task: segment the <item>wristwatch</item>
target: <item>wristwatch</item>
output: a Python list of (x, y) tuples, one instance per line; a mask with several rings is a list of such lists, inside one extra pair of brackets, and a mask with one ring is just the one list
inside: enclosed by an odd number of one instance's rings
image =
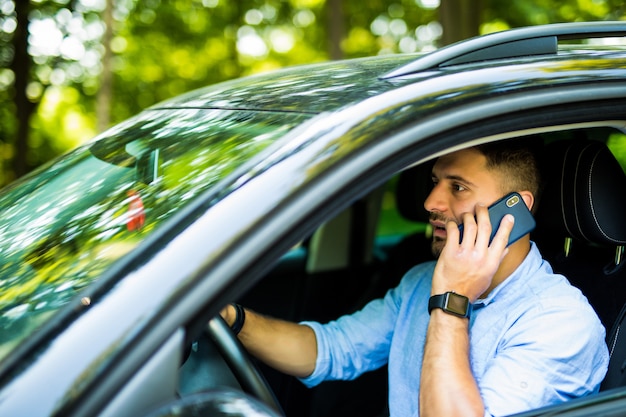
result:
[(438, 308), (442, 309), (444, 312), (463, 318), (469, 318), (471, 310), (471, 304), (469, 301), (468, 297), (452, 292), (447, 292), (443, 294), (430, 296), (428, 307), (429, 315), (433, 309)]

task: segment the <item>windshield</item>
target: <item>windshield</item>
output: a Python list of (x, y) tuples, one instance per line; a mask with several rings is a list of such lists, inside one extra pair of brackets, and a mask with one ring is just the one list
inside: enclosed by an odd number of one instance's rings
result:
[(0, 194), (0, 286), (0, 360), (80, 290), (93, 281), (114, 262), (129, 252), (176, 212), (309, 116), (296, 114), (187, 109), (150, 111), (110, 130), (99, 140), (81, 147), (57, 160), (49, 166), (17, 183)]

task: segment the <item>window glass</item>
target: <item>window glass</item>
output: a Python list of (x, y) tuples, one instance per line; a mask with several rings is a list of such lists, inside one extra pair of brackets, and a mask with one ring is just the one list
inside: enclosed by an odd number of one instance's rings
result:
[(620, 132), (613, 132), (609, 137), (607, 141), (607, 145), (620, 164), (623, 170), (626, 171), (626, 135)]
[(383, 195), (380, 220), (377, 231), (377, 237), (400, 237), (419, 232), (424, 233), (431, 226), (426, 223), (412, 221), (402, 217), (397, 208), (396, 201), (396, 189), (398, 177), (397, 175), (388, 182)]
[(134, 248), (174, 214), (309, 116), (291, 114), (187, 109), (147, 112), (109, 131), (99, 140), (81, 147), (4, 191), (0, 196), (0, 286), (0, 359), (24, 338), (33, 332), (56, 310), (118, 260)]

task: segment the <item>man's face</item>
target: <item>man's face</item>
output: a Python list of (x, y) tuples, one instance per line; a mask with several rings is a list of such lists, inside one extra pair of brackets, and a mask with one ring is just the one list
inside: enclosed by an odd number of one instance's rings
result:
[(476, 204), (481, 203), (488, 206), (503, 195), (500, 185), (501, 181), (496, 170), (488, 170), (486, 166), (486, 157), (478, 151), (473, 149), (465, 149), (440, 157), (435, 164), (432, 171), (434, 187), (423, 205), (430, 214), (430, 222), (433, 227), (433, 234), (432, 251), (435, 256), (439, 256), (445, 244), (447, 236), (445, 228), (446, 222), (452, 220), (458, 224), (462, 222), (462, 214), (468, 212), (474, 214)]

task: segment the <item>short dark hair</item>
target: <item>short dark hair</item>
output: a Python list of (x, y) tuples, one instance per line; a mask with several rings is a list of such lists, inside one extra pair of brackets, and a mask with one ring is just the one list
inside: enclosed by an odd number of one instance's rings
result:
[[(475, 148), (485, 156), (487, 160), (487, 168), (497, 170), (501, 175), (501, 184), (503, 194), (515, 191), (530, 191), (538, 202), (542, 186), (542, 182), (538, 154), (538, 150), (541, 144), (539, 139), (532, 137), (519, 138), (492, 142), (476, 146)], [(532, 207), (535, 209), (537, 204)]]

